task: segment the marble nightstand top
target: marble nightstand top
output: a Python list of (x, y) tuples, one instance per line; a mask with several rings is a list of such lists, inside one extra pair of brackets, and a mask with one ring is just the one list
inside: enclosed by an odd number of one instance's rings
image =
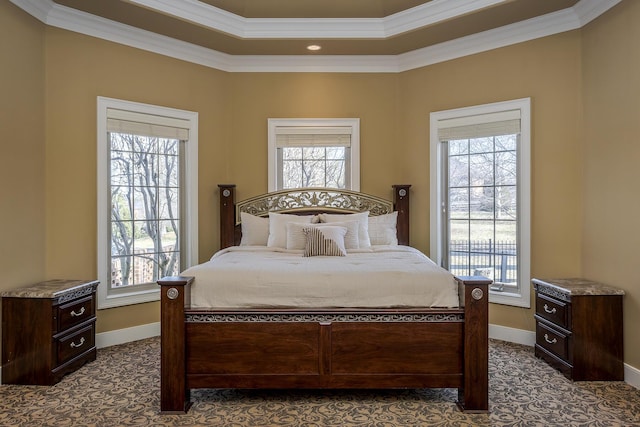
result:
[(63, 297), (69, 294), (84, 293), (90, 293), (96, 288), (99, 283), (97, 280), (70, 280), (59, 279), (55, 280), (51, 280), (38, 283), (31, 286), (7, 291), (0, 292), (0, 297), (29, 298), (47, 298), (51, 299)]
[(532, 281), (537, 288), (545, 293), (544, 291), (548, 289), (554, 291), (559, 292), (568, 296), (597, 295), (624, 295), (626, 291), (602, 283), (580, 278), (565, 278), (561, 279), (546, 279), (542, 280), (538, 279), (532, 279)]

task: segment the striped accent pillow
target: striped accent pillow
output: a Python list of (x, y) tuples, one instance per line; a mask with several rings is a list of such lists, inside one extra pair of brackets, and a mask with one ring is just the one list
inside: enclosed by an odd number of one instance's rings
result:
[(347, 232), (344, 238), (344, 244), (347, 251), (355, 249), (359, 249), (359, 242), (358, 238), (359, 224), (357, 221), (346, 221), (346, 222), (323, 224), (314, 224), (288, 223), (286, 226), (287, 233), (286, 244), (286, 249), (300, 250), (304, 250), (306, 243), (306, 234), (302, 231), (306, 228), (316, 227), (321, 228), (331, 226), (338, 226), (347, 228)]
[(303, 229), (306, 239), (304, 253), (304, 257), (319, 256), (346, 256), (346, 251), (344, 241), (344, 237), (347, 232), (347, 228), (339, 226), (326, 226), (322, 227), (309, 227)]

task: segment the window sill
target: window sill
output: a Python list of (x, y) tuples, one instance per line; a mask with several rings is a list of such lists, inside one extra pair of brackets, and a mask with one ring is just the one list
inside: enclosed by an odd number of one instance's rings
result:
[(515, 293), (506, 291), (500, 292), (493, 291), (489, 291), (489, 302), (491, 303), (514, 306), (519, 307), (526, 308), (530, 308), (530, 300), (529, 289), (526, 289), (524, 293)]
[(98, 309), (105, 309), (137, 304), (156, 301), (160, 301), (160, 288), (156, 289), (125, 293), (121, 293), (114, 295), (106, 295), (106, 292), (99, 292), (98, 299)]

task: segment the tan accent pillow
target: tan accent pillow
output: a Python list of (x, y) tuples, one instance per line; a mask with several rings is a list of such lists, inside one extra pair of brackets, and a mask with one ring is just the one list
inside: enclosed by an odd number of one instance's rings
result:
[(269, 235), (267, 243), (267, 246), (272, 247), (286, 248), (286, 243), (287, 236), (286, 225), (291, 222), (309, 224), (313, 221), (313, 217), (309, 215), (303, 215), (281, 214), (280, 213), (270, 212), (269, 215)]
[(240, 213), (241, 221), (242, 236), (240, 246), (251, 246), (253, 245), (266, 246), (268, 241), (269, 233), (269, 218), (256, 216), (243, 212)]
[(368, 223), (369, 211), (351, 214), (329, 214), (327, 213), (319, 215), (321, 222), (327, 223), (331, 223), (349, 221), (358, 221), (359, 225), (359, 232), (358, 236), (360, 249), (365, 249), (371, 246), (368, 230)]
[(393, 213), (376, 216), (370, 216), (368, 220), (368, 229), (371, 245), (398, 245), (397, 232), (397, 211), (391, 212)]

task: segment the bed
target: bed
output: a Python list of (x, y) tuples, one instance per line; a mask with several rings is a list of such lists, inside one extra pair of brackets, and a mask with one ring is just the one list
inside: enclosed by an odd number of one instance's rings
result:
[[(240, 277), (219, 294), (202, 297), (205, 265), (188, 269), (180, 276), (163, 278), (157, 282), (161, 288), (161, 413), (186, 413), (190, 406), (190, 389), (203, 388), (280, 389), (287, 388), (332, 389), (458, 388), (458, 406), (464, 411), (483, 412), (488, 411), (488, 287), (491, 281), (483, 277), (451, 277), (454, 302), (447, 293), (433, 304), (416, 300), (366, 298), (373, 304), (368, 305), (353, 299), (369, 283), (391, 281), (395, 292), (378, 292), (396, 295), (402, 285), (404, 276), (421, 269), (425, 263), (418, 251), (409, 248), (409, 185), (394, 185), (392, 201), (353, 191), (326, 189), (307, 189), (273, 192), (235, 203), (235, 185), (219, 185), (221, 251), (210, 260), (215, 266), (219, 259), (231, 260), (237, 270), (209, 272), (211, 278)], [(316, 250), (309, 237), (317, 227), (302, 226), (307, 241), (303, 256), (297, 251), (280, 250), (289, 264), (301, 264), (306, 276), (297, 276), (279, 291), (272, 286), (273, 297), (257, 305), (255, 300), (236, 299), (249, 293), (232, 291), (242, 285), (267, 293), (259, 280), (272, 283), (266, 271), (242, 276), (236, 265), (247, 266), (245, 251), (258, 257), (247, 264), (259, 266), (262, 260), (282, 257), (268, 248), (251, 248), (254, 242), (243, 242), (241, 219), (245, 219), (245, 239), (249, 234), (249, 218), (269, 217), (272, 228), (280, 216), (299, 215), (303, 224), (312, 223), (319, 217), (334, 226), (322, 228), (323, 233), (339, 233), (340, 247), (344, 236), (355, 245), (354, 232), (361, 244), (363, 221), (357, 227), (341, 218), (361, 218), (364, 212), (371, 224), (383, 218), (372, 230), (387, 232), (387, 237), (377, 237), (376, 243), (388, 243), (388, 219), (392, 216), (396, 231), (391, 245), (364, 247), (347, 251), (346, 257), (303, 257)], [(337, 284), (326, 293), (339, 299), (330, 303), (318, 303), (305, 292), (308, 278), (326, 274), (308, 270), (307, 260), (330, 262), (333, 267), (321, 267), (328, 271), (348, 261), (355, 267), (374, 252), (383, 252), (386, 260), (408, 256), (411, 260), (402, 271), (386, 277), (381, 269), (359, 281), (360, 273), (349, 267), (351, 282), (362, 287), (339, 296), (342, 284)], [(287, 224), (286, 239), (294, 239), (300, 227)], [(331, 241), (330, 250), (346, 252)], [(271, 228), (269, 238), (279, 235)], [(280, 298), (295, 295), (290, 301)]]

